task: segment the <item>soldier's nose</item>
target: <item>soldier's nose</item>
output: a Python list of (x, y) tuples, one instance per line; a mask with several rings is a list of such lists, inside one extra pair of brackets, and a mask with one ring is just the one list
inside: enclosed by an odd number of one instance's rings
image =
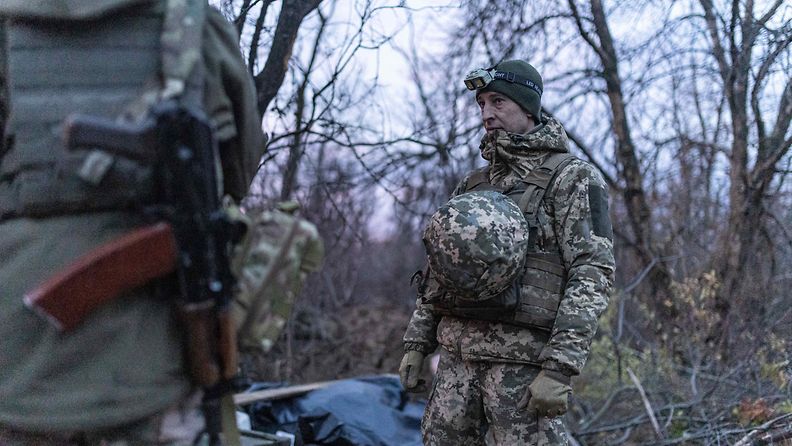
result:
[(496, 120), (496, 119), (493, 113), (489, 112), (484, 112), (483, 110), (482, 115), (482, 120), (485, 126), (491, 126), (495, 124)]
[(492, 112), (492, 108), (487, 105), (485, 105), (481, 110), (481, 114), (483, 121), (487, 122), (486, 121), (494, 118), (494, 114)]

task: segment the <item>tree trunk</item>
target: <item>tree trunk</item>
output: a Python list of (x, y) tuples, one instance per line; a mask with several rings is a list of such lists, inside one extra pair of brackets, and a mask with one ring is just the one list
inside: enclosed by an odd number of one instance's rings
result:
[[(260, 113), (264, 114), (283, 83), (300, 26), (304, 18), (320, 4), (322, 0), (283, 0), (277, 26), (268, 58), (262, 71), (254, 78), (258, 99), (258, 108)], [(255, 51), (255, 47), (250, 50)]]
[[(754, 17), (753, 2), (743, 3), (733, 0), (728, 21), (717, 15), (711, 0), (700, 0), (711, 42), (711, 52), (717, 63), (731, 117), (732, 140), (729, 157), (729, 191), (730, 209), (722, 242), (720, 258), (715, 261), (721, 280), (721, 287), (717, 296), (716, 307), (724, 325), (718, 328), (723, 350), (728, 351), (733, 333), (746, 327), (731, 327), (732, 322), (738, 321), (742, 324), (753, 322), (746, 315), (758, 320), (766, 308), (768, 289), (759, 272), (774, 246), (762, 242), (761, 234), (765, 227), (767, 212), (765, 208), (769, 187), (777, 176), (776, 165), (789, 151), (790, 142), (784, 140), (792, 113), (792, 85), (788, 79), (779, 104), (774, 127), (768, 136), (759, 110), (758, 101), (762, 87), (761, 80), (763, 73), (790, 44), (792, 33), (778, 40), (778, 47), (761, 56), (762, 64), (756, 75), (751, 72), (752, 54), (757, 44), (757, 37), (782, 2), (776, 1), (761, 18)], [(756, 160), (752, 168), (749, 164), (749, 149), (751, 145), (749, 126), (749, 95), (752, 99), (757, 132)], [(749, 94), (753, 78), (753, 92)]]
[[(623, 197), (634, 238), (635, 251), (641, 262), (646, 265), (657, 262), (657, 266), (650, 271), (649, 282), (653, 292), (663, 296), (668, 296), (671, 280), (668, 271), (658, 259), (664, 256), (653, 241), (652, 230), (653, 217), (643, 185), (644, 178), (637, 155), (637, 150), (632, 139), (627, 110), (622, 89), (622, 82), (619, 72), (618, 57), (601, 0), (591, 0), (591, 11), (599, 44), (594, 47), (602, 65), (602, 76), (605, 81), (607, 93), (613, 119), (612, 125), (616, 140), (616, 157), (621, 167), (624, 180)], [(653, 299), (661, 306), (664, 299)]]

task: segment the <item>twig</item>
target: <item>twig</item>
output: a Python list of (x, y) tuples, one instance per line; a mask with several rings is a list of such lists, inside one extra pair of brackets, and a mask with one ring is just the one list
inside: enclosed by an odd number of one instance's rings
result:
[(765, 423), (757, 427), (751, 431), (734, 444), (734, 446), (748, 446), (756, 443), (752, 440), (761, 433), (765, 431), (774, 424), (779, 421), (788, 418), (792, 417), (792, 413), (788, 413), (768, 421)]
[[(600, 433), (611, 432), (637, 426), (645, 423), (648, 417), (644, 413), (636, 416), (607, 425), (590, 428), (578, 431), (575, 433), (578, 437), (583, 436), (588, 436)], [(659, 408), (659, 412), (667, 410), (690, 409), (702, 403), (700, 398), (686, 403), (670, 404)]]
[(659, 439), (664, 439), (664, 435), (654, 414), (654, 411), (639, 380), (632, 370), (628, 366), (627, 372), (633, 382), (638, 390), (640, 395), (642, 399), (648, 416), (654, 429), (656, 434)]
[(604, 414), (608, 412), (611, 408), (611, 406), (616, 399), (621, 393), (633, 389), (630, 387), (625, 386), (617, 389), (610, 394), (607, 399), (600, 407), (595, 414), (588, 419), (580, 419), (581, 426), (581, 430), (585, 431), (587, 429), (593, 424)]

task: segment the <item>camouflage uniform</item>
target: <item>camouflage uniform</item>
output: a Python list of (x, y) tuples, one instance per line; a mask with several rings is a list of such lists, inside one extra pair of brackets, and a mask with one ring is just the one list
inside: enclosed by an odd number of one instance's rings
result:
[[(91, 184), (71, 170), (73, 159), (81, 154), (65, 151), (60, 141), (61, 124), (68, 113), (77, 112), (112, 118), (140, 115), (153, 102), (152, 87), (162, 87), (162, 97), (179, 96), (180, 89), (200, 93), (182, 100), (207, 112), (219, 143), (225, 192), (237, 199), (244, 197), (264, 148), (253, 83), (240, 54), (235, 30), (216, 9), (200, 6), (203, 0), (45, 0), (41, 1), (11, 0), (0, 2), (0, 19), (8, 18), (4, 68), (8, 69), (11, 110), (0, 161), (0, 298), (0, 444), (190, 444), (203, 423), (184, 362), (181, 335), (168, 300), (150, 286), (130, 290), (95, 311), (77, 328), (63, 335), (23, 305), (22, 295), (85, 253), (146, 223), (127, 200), (146, 203), (145, 191), (153, 189), (149, 170), (119, 155), (101, 180)], [(201, 21), (179, 13), (200, 10)], [(173, 29), (167, 23), (182, 23)]]
[[(575, 159), (562, 170), (553, 183), (538, 212), (540, 226), (536, 246), (540, 252), (560, 254), (566, 271), (566, 283), (553, 327), (550, 331), (502, 323), (437, 315), (427, 303), (433, 294), (443, 292), (430, 270), (418, 296), (416, 307), (404, 336), (405, 350), (416, 350), (428, 355), (441, 345), (441, 361), (422, 425), (425, 445), (482, 444), (487, 427), (498, 444), (567, 444), (560, 419), (535, 419), (526, 412), (515, 410), (517, 402), (541, 368), (558, 371), (570, 376), (578, 374), (584, 365), (600, 314), (606, 308), (614, 270), (611, 227), (607, 215), (607, 187), (599, 173), (588, 163)], [(559, 122), (550, 117), (525, 135), (510, 134), (500, 130), (484, 136), (480, 147), (482, 156), (487, 161), (490, 183), (506, 189), (516, 184), (554, 152), (568, 152), (567, 136)], [(453, 192), (454, 197), (467, 189), (470, 173)], [(521, 294), (526, 295), (536, 292), (523, 284)]]

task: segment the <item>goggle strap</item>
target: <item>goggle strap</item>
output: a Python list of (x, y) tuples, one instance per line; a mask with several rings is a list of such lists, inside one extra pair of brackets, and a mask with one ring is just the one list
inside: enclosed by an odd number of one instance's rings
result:
[(542, 90), (536, 83), (513, 72), (495, 71), (493, 78), (503, 80), (509, 82), (514, 83), (525, 86), (535, 91), (540, 97), (542, 94)]

